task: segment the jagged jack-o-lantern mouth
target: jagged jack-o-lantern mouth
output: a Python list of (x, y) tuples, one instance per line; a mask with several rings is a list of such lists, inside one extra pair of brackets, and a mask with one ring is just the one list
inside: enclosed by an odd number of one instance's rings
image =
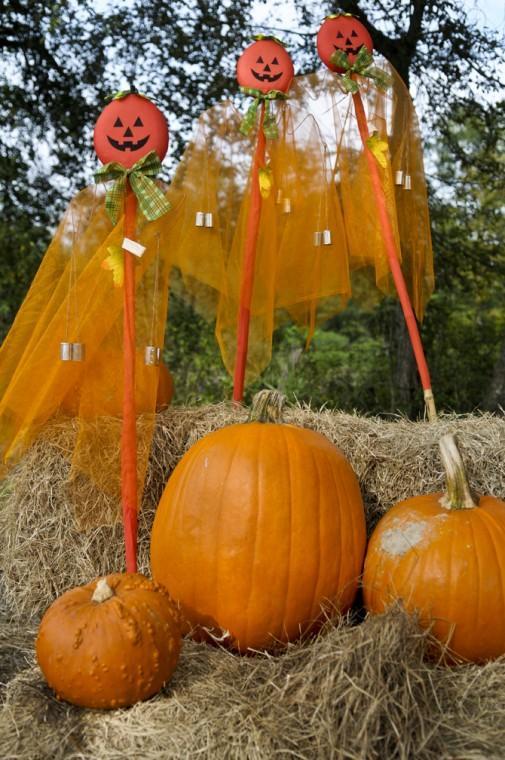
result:
[(135, 93), (131, 93), (117, 100), (112, 100), (103, 110), (95, 125), (94, 140), (95, 149), (99, 158), (103, 163), (116, 162), (128, 168), (149, 152), (154, 150), (162, 160), (166, 153), (168, 146), (168, 127), (164, 116), (154, 103)]
[(335, 17), (328, 17), (321, 26), (317, 36), (317, 47), (320, 58), (332, 71), (342, 71), (331, 62), (331, 56), (337, 51), (343, 51), (347, 56), (349, 63), (353, 63), (362, 47), (364, 47), (371, 53), (373, 49), (372, 39), (365, 27), (354, 17), (343, 14)]
[(237, 63), (237, 80), (242, 87), (258, 89), (265, 93), (275, 89), (284, 92), (288, 90), (294, 74), (293, 64), (289, 55), (283, 45), (272, 39), (265, 38), (256, 41), (243, 52)]

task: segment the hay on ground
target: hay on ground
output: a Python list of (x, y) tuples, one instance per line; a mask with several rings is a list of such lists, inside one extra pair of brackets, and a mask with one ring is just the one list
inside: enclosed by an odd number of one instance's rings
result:
[(272, 757), (323, 758), (440, 760), (444, 758), (501, 758), (505, 728), (505, 658), (484, 667), (470, 665), (449, 669), (425, 662), (424, 654), (427, 637), (398, 609), (354, 627), (342, 621), (330, 625), (311, 643), (290, 646), (282, 656), (237, 657), (223, 650), (187, 641), (172, 681), (155, 698), (126, 710), (106, 711), (83, 710), (57, 701), (35, 666), (25, 669), (9, 683), (0, 719), (0, 744), (6, 757), (109, 759), (196, 758), (259, 760)]

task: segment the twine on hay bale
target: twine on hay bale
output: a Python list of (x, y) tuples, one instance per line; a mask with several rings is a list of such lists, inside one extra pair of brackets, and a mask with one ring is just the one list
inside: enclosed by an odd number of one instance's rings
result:
[(471, 665), (448, 669), (423, 660), (427, 638), (399, 609), (352, 627), (345, 620), (329, 623), (316, 640), (302, 645), (291, 645), (282, 656), (237, 657), (223, 650), (185, 641), (180, 663), (171, 682), (155, 698), (126, 710), (106, 711), (83, 710), (56, 700), (34, 665), (24, 670), (7, 685), (4, 708), (0, 713), (0, 742), (5, 756), (29, 758), (141, 758), (243, 758), (258, 760), (279, 755), (307, 759), (337, 757), (368, 760), (464, 758), (500, 758), (505, 726), (505, 702), (502, 697), (505, 680), (505, 658), (483, 667)]

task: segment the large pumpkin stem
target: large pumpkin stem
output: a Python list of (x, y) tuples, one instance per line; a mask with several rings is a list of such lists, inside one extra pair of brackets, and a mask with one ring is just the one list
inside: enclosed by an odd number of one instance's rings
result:
[(102, 578), (97, 581), (97, 584), (95, 590), (92, 596), (91, 600), (98, 603), (102, 603), (115, 595), (113, 590), (108, 584), (106, 578)]
[(278, 391), (274, 390), (261, 390), (253, 396), (252, 407), (249, 414), (249, 422), (273, 423), (278, 424), (282, 422), (282, 412), (286, 401), (286, 397)]
[(448, 509), (469, 509), (477, 506), (472, 495), (468, 482), (464, 465), (455, 439), (452, 434), (446, 434), (440, 439), (439, 444), (442, 462), (446, 473), (446, 492), (441, 500), (441, 505)]

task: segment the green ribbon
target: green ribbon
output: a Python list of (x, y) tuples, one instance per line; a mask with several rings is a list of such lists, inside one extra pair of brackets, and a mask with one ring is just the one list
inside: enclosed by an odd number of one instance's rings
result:
[(265, 93), (260, 90), (241, 86), (240, 91), (244, 94), (254, 98), (254, 99), (247, 112), (243, 118), (240, 127), (240, 132), (245, 135), (248, 135), (255, 125), (257, 120), (258, 107), (262, 101), (265, 103), (265, 112), (263, 124), (263, 131), (267, 139), (276, 139), (278, 136), (278, 131), (275, 116), (271, 111), (270, 106), (271, 101), (277, 99), (287, 99), (286, 93), (276, 90), (272, 90)]
[(254, 35), (250, 38), (256, 41), (266, 40), (270, 40), (275, 42), (283, 47), (286, 47), (284, 42), (283, 42), (278, 38), (272, 35), (258, 34)]
[(362, 46), (359, 51), (353, 64), (351, 64), (346, 53), (342, 50), (338, 50), (333, 53), (330, 58), (331, 63), (339, 68), (344, 69), (345, 73), (340, 76), (342, 86), (345, 92), (351, 93), (355, 93), (359, 91), (359, 85), (352, 77), (353, 72), (354, 73), (372, 80), (380, 90), (385, 90), (392, 85), (391, 77), (383, 70), (373, 65), (373, 57), (366, 47)]
[(106, 96), (106, 100), (110, 101), (123, 99), (129, 95), (132, 94), (138, 95), (140, 97), (149, 100), (149, 98), (145, 95), (136, 91), (136, 90), (129, 89), (127, 90), (123, 90)]
[(129, 169), (116, 162), (111, 162), (101, 167), (94, 175), (95, 182), (101, 182), (114, 181), (111, 187), (107, 190), (105, 204), (107, 212), (113, 224), (116, 224), (123, 210), (127, 179), (129, 180), (133, 191), (137, 197), (142, 214), (150, 221), (157, 219), (169, 211), (171, 206), (164, 194), (153, 180), (161, 169), (161, 162), (156, 152), (153, 150), (138, 161)]

